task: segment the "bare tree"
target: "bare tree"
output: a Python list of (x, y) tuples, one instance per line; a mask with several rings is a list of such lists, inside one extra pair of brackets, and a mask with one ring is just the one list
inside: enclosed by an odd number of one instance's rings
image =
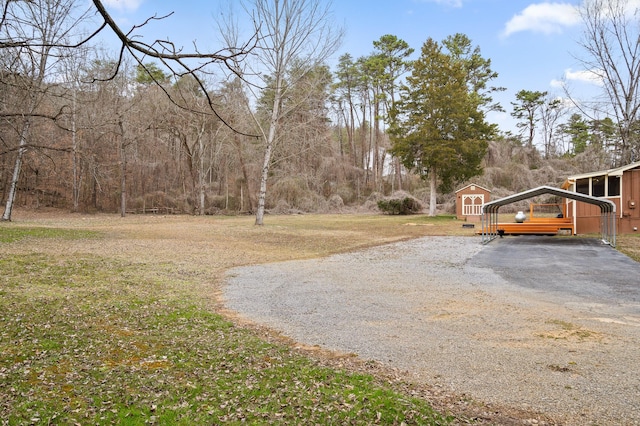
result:
[[(210, 111), (227, 126), (231, 127), (218, 111), (218, 106), (208, 95), (205, 83), (199, 76), (212, 64), (223, 64), (226, 69), (234, 73), (240, 68), (239, 63), (243, 61), (256, 45), (257, 37), (252, 37), (245, 43), (232, 45), (215, 52), (200, 52), (196, 45), (193, 52), (187, 51), (168, 40), (155, 40), (151, 43), (145, 42), (135, 35), (135, 31), (143, 27), (152, 20), (161, 20), (171, 16), (153, 16), (142, 24), (133, 26), (126, 34), (113, 20), (100, 0), (92, 0), (95, 7), (103, 21), (98, 30), (81, 43), (85, 43), (105, 28), (109, 28), (117, 37), (121, 44), (119, 54), (118, 64), (114, 71), (114, 76), (118, 71), (126, 52), (129, 53), (140, 66), (146, 70), (146, 62), (149, 58), (154, 58), (160, 61), (175, 76), (179, 78), (188, 75), (192, 77), (205, 95)], [(151, 69), (147, 71), (149, 78), (163, 88), (162, 82), (157, 82)], [(170, 93), (166, 91), (166, 95), (172, 100)]]
[(3, 76), (12, 76), (12, 81), (24, 95), (23, 101), (10, 110), (3, 110), (4, 119), (14, 119), (18, 140), (13, 171), (2, 221), (10, 221), (24, 158), (28, 148), (31, 128), (38, 117), (48, 116), (40, 108), (49, 93), (49, 84), (44, 80), (53, 73), (58, 60), (63, 54), (60, 46), (65, 44), (71, 30), (79, 21), (73, 18), (74, 0), (35, 0), (23, 2), (5, 1), (0, 28), (0, 47), (3, 47)]
[[(205, 204), (207, 184), (206, 178), (212, 171), (213, 164), (210, 160), (217, 147), (220, 138), (219, 134), (223, 126), (219, 120), (209, 114), (195, 113), (182, 110), (189, 105), (201, 105), (206, 102), (205, 95), (200, 89), (198, 83), (191, 77), (187, 76), (178, 81), (171, 90), (181, 99), (181, 104), (177, 106), (169, 113), (170, 117), (166, 118), (166, 127), (173, 136), (178, 139), (186, 156), (185, 160), (191, 180), (190, 185), (194, 199), (193, 208), (199, 215), (204, 215), (206, 210)], [(208, 98), (212, 98), (212, 94), (207, 94)]]
[(76, 50), (74, 55), (68, 55), (63, 58), (61, 62), (61, 73), (60, 80), (67, 89), (66, 98), (66, 103), (70, 104), (67, 110), (66, 119), (63, 126), (68, 129), (71, 134), (71, 199), (73, 212), (79, 210), (82, 181), (82, 175), (81, 171), (82, 165), (81, 157), (82, 151), (82, 141), (79, 135), (82, 130), (79, 125), (79, 112), (81, 108), (80, 103), (78, 99), (85, 86), (83, 79), (83, 74), (86, 70), (89, 62), (90, 53), (88, 48), (82, 46)]
[[(113, 80), (120, 70), (126, 55), (130, 55), (140, 66), (146, 69), (143, 60), (156, 57), (175, 76), (191, 75), (206, 94), (205, 86), (197, 75), (213, 64), (222, 64), (232, 72), (238, 69), (238, 62), (242, 61), (254, 46), (256, 39), (251, 37), (247, 43), (214, 52), (199, 52), (196, 46), (193, 52), (187, 51), (167, 40), (157, 40), (147, 43), (135, 33), (150, 21), (167, 18), (154, 16), (140, 25), (135, 25), (126, 33), (113, 20), (100, 0), (93, 0), (91, 5), (78, 13), (77, 8), (84, 3), (74, 0), (5, 0), (1, 3), (0, 18), (0, 56), (3, 64), (2, 77), (21, 75), (21, 82), (29, 83), (24, 89), (28, 96), (21, 108), (0, 111), (0, 117), (23, 120), (17, 137), (19, 141), (16, 151), (16, 160), (2, 220), (10, 220), (24, 155), (28, 147), (29, 132), (35, 116), (56, 119), (61, 114), (47, 115), (37, 109), (47, 91), (43, 86), (47, 78), (51, 78), (51, 67), (59, 59), (88, 44), (104, 31), (109, 31), (117, 36), (120, 43), (119, 53), (111, 74), (102, 78)], [(79, 33), (79, 23), (96, 11), (102, 20), (92, 34), (85, 35)], [(218, 112), (218, 106), (207, 95), (208, 113), (214, 115), (225, 124), (230, 126)], [(161, 82), (155, 80), (152, 70), (148, 70), (149, 77), (164, 90)]]
[(640, 139), (634, 130), (638, 125), (638, 115), (640, 108), (640, 24), (636, 2), (628, 0), (586, 0), (580, 9), (584, 30), (583, 38), (580, 44), (586, 54), (581, 59), (586, 70), (594, 73), (601, 78), (606, 102), (594, 103), (590, 117), (594, 119), (612, 115), (617, 123), (620, 139), (620, 145), (617, 153), (618, 163), (623, 164), (637, 160), (640, 155)]
[(555, 155), (559, 154), (557, 143), (559, 136), (561, 136), (559, 126), (559, 121), (566, 113), (566, 109), (563, 103), (562, 99), (547, 95), (544, 103), (539, 110), (545, 158), (549, 158)]
[[(323, 187), (335, 180), (322, 171), (327, 171), (323, 164), (324, 160), (332, 156), (332, 143), (330, 129), (328, 123), (329, 87), (332, 76), (327, 66), (321, 66), (313, 70), (308, 71), (305, 76), (296, 80), (296, 84), (288, 88), (286, 99), (282, 103), (282, 110), (289, 112), (282, 117), (279, 123), (280, 134), (286, 134), (286, 143), (280, 143), (275, 147), (272, 163), (273, 167), (271, 175), (287, 177), (296, 176), (299, 185), (311, 190), (322, 192)], [(267, 90), (259, 103), (260, 108), (264, 107), (268, 114), (271, 103), (271, 91)]]
[[(240, 211), (245, 211), (245, 207), (250, 212), (254, 212), (255, 200), (248, 164), (251, 160), (251, 152), (247, 153), (253, 144), (247, 143), (248, 138), (236, 132), (230, 132), (228, 129), (224, 132), (227, 140), (229, 139), (238, 161), (240, 176), (238, 180), (240, 207)], [(224, 84), (219, 93), (222, 98), (222, 102), (226, 105), (228, 110), (227, 114), (233, 127), (242, 130), (242, 126), (249, 127), (252, 121), (247, 106), (249, 102), (243, 89), (242, 79), (236, 77)], [(246, 206), (244, 201), (246, 196), (247, 203)], [(243, 131), (247, 132), (250, 130), (246, 129)]]
[[(335, 74), (337, 81), (334, 85), (335, 94), (338, 105), (338, 113), (343, 119), (345, 124), (347, 136), (347, 145), (350, 156), (350, 161), (352, 166), (358, 166), (358, 157), (355, 140), (356, 117), (357, 113), (356, 103), (356, 97), (361, 70), (353, 60), (352, 56), (348, 53), (340, 56)], [(341, 145), (341, 155), (343, 152)]]
[[(280, 123), (294, 105), (284, 106), (284, 101), (289, 91), (296, 86), (296, 82), (321, 65), (338, 47), (342, 37), (342, 30), (335, 27), (331, 21), (331, 3), (318, 0), (250, 0), (243, 4), (243, 8), (252, 19), (255, 26), (256, 40), (256, 48), (253, 56), (256, 61), (252, 70), (254, 76), (261, 80), (259, 85), (246, 84), (257, 100), (256, 89), (269, 90), (269, 113), (264, 122), (254, 113), (254, 118), (263, 142), (264, 154), (262, 164), (255, 225), (263, 225), (269, 172), (271, 166), (274, 147), (284, 135), (280, 134)], [(223, 36), (233, 44), (237, 28), (229, 26)], [(247, 74), (244, 82), (248, 81)]]

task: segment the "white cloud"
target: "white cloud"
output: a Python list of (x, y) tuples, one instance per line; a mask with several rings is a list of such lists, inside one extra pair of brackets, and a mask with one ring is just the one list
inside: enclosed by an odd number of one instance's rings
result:
[(578, 24), (581, 20), (576, 6), (568, 3), (555, 3), (543, 2), (545, 3), (533, 4), (528, 6), (520, 13), (512, 17), (505, 25), (503, 36), (507, 37), (512, 34), (523, 31), (531, 31), (546, 34), (561, 33), (564, 28)]
[(564, 76), (567, 81), (575, 81), (592, 84), (600, 86), (603, 84), (603, 78), (602, 73), (597, 70), (582, 70), (574, 71), (570, 69), (565, 70)]
[(550, 87), (555, 88), (562, 88), (565, 86), (565, 82), (563, 80), (553, 79), (552, 79), (550, 83)]
[(451, 7), (458, 8), (462, 7), (463, 3), (463, 0), (423, 0), (421, 1), (427, 2), (431, 2)]
[(123, 11), (125, 10), (130, 11), (134, 11), (138, 9), (143, 0), (104, 0), (103, 2), (107, 7), (111, 7), (115, 9)]
[(576, 106), (574, 101), (573, 99), (560, 96), (557, 96), (554, 100), (559, 102), (561, 106), (565, 108), (570, 109)]
[(590, 85), (599, 86), (603, 86), (603, 78), (602, 73), (597, 70), (582, 70), (574, 71), (570, 68), (565, 70), (564, 74), (562, 79), (554, 79), (550, 81), (550, 87), (555, 88), (566, 88), (569, 82), (585, 83)]

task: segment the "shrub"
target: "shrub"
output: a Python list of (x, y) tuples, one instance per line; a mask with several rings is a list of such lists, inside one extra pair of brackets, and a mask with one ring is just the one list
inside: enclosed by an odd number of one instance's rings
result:
[(332, 211), (339, 211), (344, 208), (344, 203), (343, 199), (339, 195), (335, 194), (328, 199), (329, 209)]
[(336, 194), (341, 198), (344, 204), (348, 204), (357, 201), (357, 195), (353, 188), (347, 184), (343, 184), (338, 186), (336, 190)]
[(272, 208), (267, 211), (272, 214), (278, 214), (282, 215), (287, 214), (291, 214), (292, 212), (291, 206), (284, 200), (280, 199), (273, 208)]
[(272, 200), (276, 205), (281, 200), (285, 202), (290, 206), (297, 206), (302, 198), (306, 196), (309, 190), (307, 183), (302, 176), (286, 176), (274, 181), (273, 185), (270, 190), (268, 198)]
[(328, 202), (322, 195), (310, 190), (303, 192), (303, 194), (292, 207), (295, 207), (304, 212), (311, 213), (324, 213), (328, 211)]
[(415, 199), (410, 197), (406, 197), (402, 198), (394, 198), (379, 200), (377, 204), (379, 209), (384, 213), (388, 214), (403, 215), (414, 214), (419, 212), (422, 208), (421, 204)]

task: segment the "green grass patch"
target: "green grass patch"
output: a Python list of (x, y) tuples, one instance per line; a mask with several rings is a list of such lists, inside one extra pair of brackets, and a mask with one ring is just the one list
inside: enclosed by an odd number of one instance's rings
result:
[[(210, 311), (194, 294), (195, 283), (171, 273), (171, 265), (153, 266), (140, 263), (119, 261), (93, 255), (32, 253), (27, 255), (4, 255), (0, 262), (0, 416), (3, 424), (176, 424), (180, 425), (229, 423), (274, 424), (447, 424), (450, 420), (434, 412), (425, 401), (409, 397), (377, 383), (371, 376), (349, 373), (320, 366), (286, 346), (267, 343), (248, 330), (239, 327)], [(36, 235), (79, 235), (40, 230)]]
[(0, 227), (0, 243), (10, 243), (29, 238), (65, 239), (67, 240), (74, 239), (95, 238), (98, 234), (97, 232), (84, 230), (73, 230), (56, 228), (36, 227), (17, 227), (4, 225)]

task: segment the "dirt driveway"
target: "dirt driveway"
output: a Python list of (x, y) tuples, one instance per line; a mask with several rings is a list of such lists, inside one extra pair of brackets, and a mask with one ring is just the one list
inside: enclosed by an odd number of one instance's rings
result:
[(278, 263), (232, 269), (223, 292), (227, 307), (252, 321), (266, 325), (302, 343), (336, 351), (357, 354), (361, 359), (377, 361), (404, 372), (410, 380), (460, 395), (487, 406), (501, 406), (534, 413), (531, 423), (550, 417), (553, 422), (575, 425), (592, 424), (640, 425), (640, 265), (595, 240), (560, 239), (548, 241), (511, 236), (483, 247), (475, 237), (429, 237), (321, 259)]

